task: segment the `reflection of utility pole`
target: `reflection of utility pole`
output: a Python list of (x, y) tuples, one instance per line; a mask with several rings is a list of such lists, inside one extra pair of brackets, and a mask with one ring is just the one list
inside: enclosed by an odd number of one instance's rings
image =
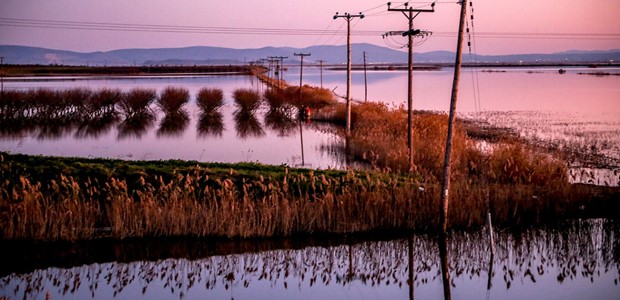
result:
[(303, 143), (303, 139), (302, 122), (301, 117), (304, 112), (306, 111), (302, 111), (303, 107), (302, 103), (303, 73), (303, 65), (304, 57), (309, 55), (310, 57), (311, 53), (294, 53), (295, 56), (299, 56), (301, 57), (300, 66), (300, 79), (299, 94), (300, 116), (299, 120), (300, 132), (301, 147), (302, 159), (302, 166), (305, 165), (304, 152)]
[(350, 22), (352, 18), (358, 17), (361, 19), (365, 17), (361, 12), (357, 15), (353, 15), (346, 13), (340, 16), (337, 11), (333, 18), (334, 20), (340, 17), (345, 19), (347, 23), (347, 78), (346, 111), (346, 134), (350, 136), (351, 124), (351, 97), (350, 93), (351, 83), (351, 52), (350, 29)]
[(3, 65), (3, 61), (4, 57), (0, 57), (0, 92), (3, 93), (3, 82), (4, 74)]
[(460, 19), (459, 24), (456, 55), (454, 67), (454, 74), (451, 98), (448, 124), (446, 146), (444, 160), (444, 171), (442, 185), (441, 196), (442, 210), (440, 214), (442, 230), (445, 234), (447, 230), (447, 223), (449, 198), (448, 193), (450, 185), (450, 168), (451, 152), (453, 128), (456, 110), (456, 105), (460, 75), (462, 52), (463, 34), (466, 12), (466, 1), (460, 1), (461, 6)]
[(409, 236), (408, 241), (408, 271), (409, 295), (409, 299), (412, 300), (414, 299), (414, 282), (415, 284), (414, 267), (413, 246), (413, 238)]
[(322, 60), (320, 60), (316, 61), (320, 64), (320, 85), (322, 89), (323, 87), (323, 63), (326, 61)]
[(366, 53), (364, 50), (363, 55), (364, 70), (364, 74), (365, 92), (365, 102), (367, 102), (367, 77), (366, 60)]
[(408, 20), (409, 30), (402, 34), (408, 36), (408, 136), (409, 158), (409, 168), (411, 172), (414, 166), (413, 161), (413, 115), (412, 100), (413, 96), (412, 91), (413, 53), (412, 48), (413, 36), (417, 34), (413, 29), (413, 19), (418, 16), (422, 12), (434, 12), (434, 7), (435, 3), (431, 3), (431, 9), (414, 9), (413, 7), (409, 7), (407, 1), (404, 5), (404, 8), (391, 8), (391, 3), (388, 1), (388, 11), (400, 11)]

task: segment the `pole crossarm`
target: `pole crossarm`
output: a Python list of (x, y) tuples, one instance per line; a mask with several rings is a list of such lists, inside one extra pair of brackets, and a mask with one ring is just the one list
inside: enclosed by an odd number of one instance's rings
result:
[(388, 7), (388, 11), (395, 11), (415, 13), (428, 12), (435, 12), (434, 7), (435, 7), (435, 3), (434, 1), (431, 5), (431, 9), (416, 9), (412, 7), (410, 7), (408, 2), (404, 3), (405, 8), (391, 8), (391, 2), (386, 3)]
[(353, 15), (348, 13), (340, 14), (337, 11), (333, 18), (334, 20), (338, 18), (344, 18), (348, 20), (346, 21), (350, 21), (353, 18), (358, 17), (361, 19), (363, 19), (365, 17), (363, 13), (360, 12), (359, 14), (353, 14)]

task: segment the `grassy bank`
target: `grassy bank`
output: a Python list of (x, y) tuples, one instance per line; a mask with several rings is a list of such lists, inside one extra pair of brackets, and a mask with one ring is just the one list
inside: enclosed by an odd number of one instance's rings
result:
[[(433, 230), (438, 226), (439, 184), (422, 182), (419, 176), (371, 172), (316, 171), (254, 164), (208, 164), (180, 161), (131, 161), (43, 157), (2, 153), (0, 193), (0, 225), (2, 238), (6, 240), (86, 240), (104, 236), (121, 239), (128, 238), (189, 236), (194, 237), (258, 237), (291, 236), (300, 234), (411, 230), (426, 231)], [(577, 185), (571, 186), (544, 186), (528, 184), (480, 183), (458, 180), (453, 185), (451, 197), (450, 224), (457, 229), (482, 226), (485, 219), (485, 200), (488, 194), (495, 223), (500, 225), (515, 226), (557, 221), (563, 218), (581, 216), (612, 216), (617, 207), (618, 190)]]

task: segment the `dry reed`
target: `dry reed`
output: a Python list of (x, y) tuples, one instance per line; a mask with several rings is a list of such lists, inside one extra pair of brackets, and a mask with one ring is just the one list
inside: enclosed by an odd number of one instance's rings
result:
[[(292, 173), (285, 169), (282, 177), (263, 176), (258, 170), (254, 176), (234, 176), (234, 170), (224, 174), (213, 174), (208, 167), (197, 166), (188, 171), (173, 173), (167, 176), (138, 173), (132, 177), (120, 178), (112, 176), (92, 178), (82, 175), (79, 182), (71, 176), (60, 174), (46, 180), (32, 181), (10, 166), (11, 156), (6, 156), (2, 166), (0, 232), (3, 239), (75, 240), (96, 238), (95, 229), (109, 226), (113, 238), (190, 236), (259, 237), (288, 236), (299, 234), (408, 230), (432, 230), (438, 227), (439, 185), (432, 183), (421, 185), (416, 177), (397, 177), (368, 173), (316, 174), (310, 171)], [(500, 225), (520, 225), (546, 222), (584, 213), (580, 207), (595, 207), (599, 205), (588, 191), (579, 186), (540, 186), (528, 184), (505, 184), (499, 183), (473, 184), (460, 179), (453, 184), (450, 224), (454, 227), (469, 228), (483, 226), (485, 219), (485, 198), (489, 195), (494, 222)], [(82, 164), (92, 165), (87, 159)]]
[(197, 105), (201, 108), (204, 113), (209, 113), (214, 112), (218, 109), (224, 104), (223, 99), (223, 92), (221, 89), (211, 88), (203, 88), (199, 90), (199, 91), (196, 97)]
[(189, 102), (190, 98), (189, 91), (185, 88), (177, 87), (173, 87), (169, 86), (162, 91), (157, 99), (157, 103), (162, 110), (163, 110), (165, 114), (169, 114), (179, 112), (183, 105)]

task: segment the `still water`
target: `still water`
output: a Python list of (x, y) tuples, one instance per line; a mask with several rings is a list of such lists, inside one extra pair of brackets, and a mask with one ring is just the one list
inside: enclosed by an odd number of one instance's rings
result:
[[(94, 133), (72, 127), (53, 130), (43, 128), (14, 132), (0, 129), (0, 150), (16, 153), (148, 160), (177, 159), (217, 162), (240, 162), (245, 161), (317, 168), (342, 168), (346, 166), (343, 158), (328, 150), (341, 143), (331, 127), (316, 123), (290, 124), (280, 127), (267, 120), (268, 107), (263, 106), (249, 123), (239, 123), (233, 116), (236, 109), (232, 96), (234, 89), (248, 88), (264, 91), (266, 87), (250, 76), (190, 76), (112, 77), (78, 77), (13, 79), (5, 82), (5, 89), (62, 88), (83, 87), (97, 89), (106, 87), (127, 90), (136, 87), (151, 88), (159, 91), (168, 86), (187, 87), (193, 99), (201, 87), (219, 88), (224, 91), (225, 105), (220, 110), (222, 117), (222, 128), (216, 132), (201, 130), (198, 109), (193, 101), (186, 106), (190, 116), (189, 124), (172, 132), (165, 130), (160, 112), (156, 121), (149, 124), (140, 132), (125, 132), (121, 126), (116, 125)], [(571, 178), (576, 182), (585, 182), (603, 185), (618, 185), (620, 179), (617, 175), (620, 167), (620, 68), (568, 68), (565, 74), (559, 74), (557, 68), (508, 68), (504, 69), (463, 69), (457, 109), (461, 117), (496, 126), (510, 128), (523, 137), (561, 149), (568, 149), (597, 158), (595, 163), (572, 162)], [(407, 71), (372, 71), (367, 73), (368, 86), (365, 90), (363, 71), (353, 71), (352, 99), (363, 102), (367, 91), (369, 101), (382, 102), (391, 107), (406, 106), (407, 88)], [(414, 71), (414, 109), (445, 112), (449, 106), (453, 69), (445, 68), (438, 71)], [(319, 68), (309, 67), (304, 72), (304, 84), (327, 87), (338, 95), (346, 95), (346, 72), (324, 70), (322, 77)], [(295, 84), (299, 81), (299, 68), (291, 67), (283, 74), (288, 82)], [(599, 76), (583, 74), (601, 71), (615, 75)], [(602, 174), (592, 178), (593, 173)]]
[[(331, 243), (324, 241), (319, 245), (301, 241), (277, 246), (261, 246), (260, 242), (225, 242), (233, 246), (223, 248), (221, 244), (196, 241), (151, 245), (79, 245), (64, 250), (73, 263), (37, 265), (25, 271), (21, 261), (28, 255), (19, 255), (3, 266), (0, 281), (0, 298), (15, 299), (44, 299), (47, 295), (52, 299), (322, 299), (444, 299), (444, 275), (446, 275), (451, 299), (617, 299), (620, 294), (620, 227), (617, 221), (597, 219), (585, 221), (571, 221), (554, 228), (527, 229), (516, 233), (506, 230), (495, 231), (495, 255), (491, 255), (487, 235), (484, 231), (469, 233), (452, 233), (445, 244), (428, 234), (390, 240), (360, 240)], [(107, 258), (84, 257), (90, 251)], [(39, 254), (31, 259), (36, 260), (43, 256)], [(413, 285), (408, 284), (413, 277)]]

